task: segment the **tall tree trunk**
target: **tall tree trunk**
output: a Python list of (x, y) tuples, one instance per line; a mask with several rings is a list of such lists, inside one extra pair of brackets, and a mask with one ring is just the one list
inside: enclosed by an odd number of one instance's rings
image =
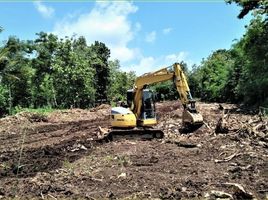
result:
[(9, 110), (8, 108), (9, 112), (9, 116), (10, 115), (12, 114), (12, 96), (11, 89), (11, 85), (10, 84), (8, 85), (9, 91)]

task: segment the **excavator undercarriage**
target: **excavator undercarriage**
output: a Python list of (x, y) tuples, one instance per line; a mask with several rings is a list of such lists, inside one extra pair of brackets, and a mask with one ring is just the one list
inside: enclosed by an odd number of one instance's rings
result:
[(164, 136), (164, 132), (161, 130), (160, 129), (148, 128), (147, 129), (136, 127), (137, 128), (129, 129), (118, 129), (114, 128), (110, 130), (107, 136), (107, 139), (110, 141), (115, 141), (123, 139), (127, 139), (129, 140), (134, 139), (145, 140), (158, 139), (162, 139)]
[(138, 140), (146, 140), (157, 139), (161, 139), (164, 137), (164, 133), (162, 130), (153, 128), (154, 127), (149, 127), (143, 128), (145, 127), (126, 128), (117, 128), (113, 127), (108, 129), (99, 127), (100, 132), (99, 139), (105, 140), (107, 142), (112, 141), (116, 141), (124, 139), (133, 140), (131, 139)]

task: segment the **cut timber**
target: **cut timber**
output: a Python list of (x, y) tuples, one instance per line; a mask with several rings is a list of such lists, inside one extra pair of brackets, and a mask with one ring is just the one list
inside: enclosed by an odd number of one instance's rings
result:
[(206, 200), (222, 199), (229, 200), (233, 200), (233, 196), (231, 194), (224, 192), (215, 190), (211, 190), (210, 192), (205, 194), (205, 196), (204, 196)]
[(194, 148), (199, 146), (196, 144), (191, 143), (187, 143), (183, 141), (177, 141), (167, 140), (164, 142), (168, 143), (175, 144), (179, 147), (190, 148)]
[(229, 118), (229, 114), (225, 114), (225, 110), (223, 110), (221, 118), (218, 120), (215, 130), (215, 133), (228, 133), (229, 131), (228, 127), (227, 126), (227, 119)]
[(215, 163), (227, 162), (231, 160), (237, 156), (242, 154), (238, 153), (240, 154), (234, 153), (236, 154), (233, 154), (227, 157), (222, 160), (215, 159)]
[(235, 183), (226, 183), (223, 185), (230, 186), (234, 189), (234, 194), (232, 195), (236, 197), (236, 199), (252, 199), (255, 197), (251, 194), (253, 193), (247, 192), (246, 191), (242, 185)]
[(98, 139), (104, 139), (106, 136), (107, 138), (107, 136), (109, 133), (109, 129), (107, 128), (103, 128), (99, 126), (98, 125), (99, 132), (97, 134)]

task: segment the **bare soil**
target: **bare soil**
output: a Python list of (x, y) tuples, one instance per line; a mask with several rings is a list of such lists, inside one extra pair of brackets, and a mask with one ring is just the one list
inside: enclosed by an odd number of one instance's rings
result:
[(109, 120), (110, 106), (105, 105), (89, 110), (74, 109), (54, 112), (45, 117), (27, 113), (23, 113), (0, 120), (0, 198), (7, 199), (13, 198), (24, 199), (145, 199), (222, 199), (268, 199), (268, 123), (267, 118), (238, 108), (236, 105), (222, 104), (227, 114), (227, 133), (215, 133), (215, 129), (219, 119), (223, 116), (221, 107), (217, 104), (198, 103), (197, 107), (204, 117), (205, 124), (197, 130), (187, 134), (182, 132), (181, 119), (182, 107), (178, 101), (157, 103), (159, 122), (156, 128), (164, 130), (166, 136), (162, 139), (146, 140), (134, 139), (130, 140), (122, 139), (111, 142), (99, 139), (99, 126), (109, 128)]

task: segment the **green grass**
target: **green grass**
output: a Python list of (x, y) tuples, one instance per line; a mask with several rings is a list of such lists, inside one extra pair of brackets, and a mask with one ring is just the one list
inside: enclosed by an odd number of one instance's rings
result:
[(27, 112), (39, 114), (46, 115), (54, 111), (61, 110), (65, 110), (63, 109), (55, 109), (50, 107), (38, 108), (24, 108), (16, 106), (15, 109), (14, 107), (11, 114), (14, 115), (21, 112)]

